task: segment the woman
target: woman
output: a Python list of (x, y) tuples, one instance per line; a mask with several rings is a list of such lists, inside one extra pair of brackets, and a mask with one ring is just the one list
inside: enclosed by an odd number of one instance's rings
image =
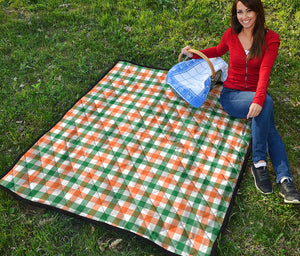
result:
[[(251, 169), (257, 189), (266, 194), (270, 194), (273, 190), (269, 177), (267, 167), (267, 152), (268, 152), (276, 174), (276, 182), (280, 184), (280, 194), (283, 196), (286, 203), (300, 203), (300, 196), (294, 186), (293, 180), (290, 171), (286, 151), (283, 142), (275, 127), (273, 111), (273, 102), (267, 90), (270, 73), (278, 52), (280, 41), (279, 35), (270, 30), (265, 29), (265, 20), (264, 11), (261, 0), (235, 0), (232, 7), (231, 26), (224, 34), (218, 46), (209, 48), (201, 51), (209, 58), (218, 57), (229, 51), (230, 55), (228, 77), (224, 83), (224, 87), (221, 93), (220, 100), (222, 106), (225, 111), (232, 116), (238, 118), (252, 118), (253, 162)], [(199, 58), (197, 54), (192, 54), (188, 51), (191, 47), (187, 46), (182, 49), (182, 53), (191, 58)]]

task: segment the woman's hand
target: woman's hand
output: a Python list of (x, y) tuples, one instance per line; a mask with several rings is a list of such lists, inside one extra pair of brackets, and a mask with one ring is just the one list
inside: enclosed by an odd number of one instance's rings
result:
[(181, 53), (189, 57), (190, 58), (192, 58), (193, 54), (187, 51), (191, 49), (191, 46), (187, 45), (186, 47), (182, 48)]
[(255, 103), (252, 103), (250, 106), (249, 111), (247, 115), (247, 119), (258, 116), (260, 113), (262, 109), (262, 108), (259, 104)]

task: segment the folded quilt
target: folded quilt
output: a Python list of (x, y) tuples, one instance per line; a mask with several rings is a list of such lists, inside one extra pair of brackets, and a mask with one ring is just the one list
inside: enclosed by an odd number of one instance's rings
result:
[(20, 157), (16, 163), (0, 180), (0, 187), (28, 202), (73, 214), (91, 220), (105, 223), (126, 230), (143, 237), (178, 255), (210, 255), (226, 219), (247, 154), (250, 138), (249, 125), (243, 120), (235, 119), (227, 115), (222, 109), (219, 102), (220, 88), (214, 88), (201, 108), (195, 109), (175, 95), (166, 81), (167, 71), (144, 67), (120, 60), (88, 93), (78, 100), (54, 127), (42, 136)]

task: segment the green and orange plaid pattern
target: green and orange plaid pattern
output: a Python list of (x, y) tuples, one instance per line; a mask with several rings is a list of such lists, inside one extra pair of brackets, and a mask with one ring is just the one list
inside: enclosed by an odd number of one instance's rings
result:
[(250, 126), (243, 120), (233, 119), (222, 110), (218, 98), (221, 88), (216, 88), (211, 91), (206, 102), (198, 110), (192, 107), (176, 96), (165, 82), (167, 71), (144, 67), (121, 61), (114, 66), (98, 84), (76, 103), (54, 127), (40, 138), (19, 160), (16, 164), (0, 181), (1, 186), (28, 200), (53, 207), (130, 231), (148, 239), (168, 250), (180, 255), (209, 255), (222, 225), (238, 179), (250, 140)]

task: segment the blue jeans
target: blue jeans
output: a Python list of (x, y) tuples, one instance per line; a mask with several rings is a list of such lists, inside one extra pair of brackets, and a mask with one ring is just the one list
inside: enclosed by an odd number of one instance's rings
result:
[[(261, 112), (257, 117), (252, 118), (252, 159), (254, 163), (256, 163), (261, 160), (267, 161), (267, 153), (268, 153), (274, 168), (276, 176), (276, 182), (279, 183), (280, 179), (284, 177), (287, 177), (292, 179), (289, 166), (286, 150), (282, 140), (275, 126), (274, 120), (273, 103), (271, 96), (268, 93)], [(226, 112), (230, 115), (237, 118), (246, 118), (251, 104), (252, 104), (255, 92), (232, 90), (234, 89), (223, 88), (220, 98), (221, 105)]]

